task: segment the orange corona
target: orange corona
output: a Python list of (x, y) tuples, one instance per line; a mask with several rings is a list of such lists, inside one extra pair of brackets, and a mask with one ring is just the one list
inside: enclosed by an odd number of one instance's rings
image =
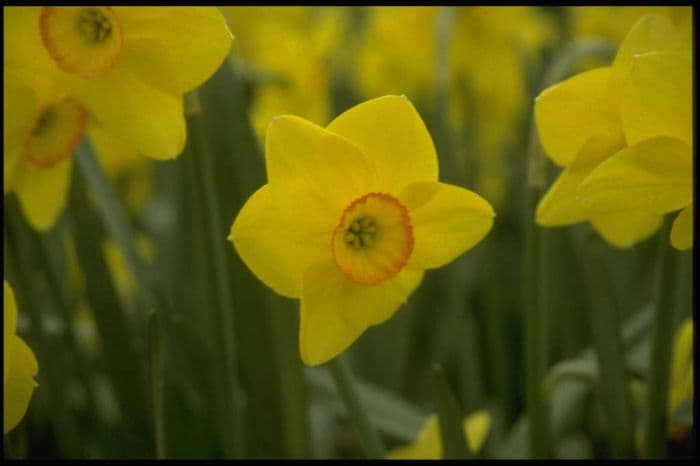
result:
[(354, 282), (365, 285), (376, 285), (394, 276), (408, 263), (414, 244), (413, 231), (408, 211), (400, 201), (387, 193), (369, 193), (351, 202), (343, 212), (340, 222), (334, 231), (331, 246), (335, 262), (341, 271)]

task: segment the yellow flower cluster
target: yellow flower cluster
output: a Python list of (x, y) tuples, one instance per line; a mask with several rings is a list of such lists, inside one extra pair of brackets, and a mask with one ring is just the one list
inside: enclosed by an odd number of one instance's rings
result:
[(34, 228), (45, 230), (53, 225), (65, 205), (75, 149), (85, 133), (98, 151), (118, 158), (126, 154), (138, 153), (158, 159), (173, 158), (182, 151), (185, 141), (185, 127), (182, 95), (203, 83), (218, 67), (230, 49), (231, 37), (223, 17), (217, 9), (204, 7), (190, 8), (81, 6), (77, 7), (4, 7), (4, 193), (15, 192), (26, 217)]

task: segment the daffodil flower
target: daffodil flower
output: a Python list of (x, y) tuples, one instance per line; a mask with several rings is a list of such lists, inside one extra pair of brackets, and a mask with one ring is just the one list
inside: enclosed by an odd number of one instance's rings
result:
[(590, 210), (612, 215), (621, 211), (644, 211), (658, 215), (680, 210), (672, 226), (670, 242), (677, 249), (687, 249), (692, 246), (693, 234), (692, 155), (692, 61), (689, 41), (679, 49), (636, 55), (625, 83), (620, 103), (622, 125), (628, 146), (600, 164), (580, 184), (577, 191), (583, 206)]
[(84, 6), (80, 7), (4, 7), (4, 110), (4, 192), (16, 191), (24, 213), (35, 228), (44, 230), (54, 224), (65, 204), (74, 151), (82, 136), (87, 133), (99, 147), (126, 146), (128, 150), (158, 159), (174, 158), (182, 151), (185, 141), (185, 124), (183, 110), (183, 94), (203, 83), (220, 65), (231, 45), (231, 35), (220, 12), (212, 7), (118, 7)]
[[(660, 226), (662, 209), (652, 204), (621, 209), (605, 209), (595, 203), (583, 200), (582, 182), (598, 168), (605, 165), (611, 157), (637, 151), (630, 146), (639, 141), (639, 137), (630, 137), (627, 109), (633, 92), (629, 82), (638, 71), (640, 56), (660, 50), (667, 50), (678, 43), (680, 37), (665, 17), (649, 15), (643, 18), (632, 28), (621, 45), (612, 66), (593, 69), (575, 76), (544, 90), (535, 101), (535, 115), (539, 136), (546, 153), (558, 165), (563, 166), (564, 170), (539, 203), (536, 213), (536, 223), (546, 227), (569, 225), (588, 220), (604, 239), (618, 247), (629, 247), (653, 234)], [(637, 93), (639, 101), (638, 111), (648, 97), (653, 102), (660, 100), (650, 94), (642, 97)], [(678, 158), (676, 149), (672, 148), (669, 164), (676, 164)], [(651, 201), (651, 196), (639, 200), (642, 204)], [(608, 183), (611, 189), (618, 189)]]
[[(405, 460), (414, 459), (443, 459), (443, 449), (438, 418), (433, 414), (428, 418), (420, 432), (416, 441), (408, 445), (396, 448), (389, 453), (389, 458)], [(489, 433), (491, 422), (490, 414), (484, 410), (480, 410), (469, 415), (463, 422), (463, 428), (468, 447), (473, 454), (477, 454), (481, 449)]]
[(4, 418), (4, 435), (12, 430), (21, 420), (26, 412), (34, 390), (37, 385), (34, 378), (38, 371), (38, 365), (34, 354), (24, 341), (15, 334), (17, 319), (17, 308), (12, 290), (7, 281), (4, 281), (4, 303), (3, 307), (4, 319), (3, 349), (4, 353), (4, 385), (3, 396)]
[(476, 194), (463, 188), (438, 182), (438, 163), (432, 140), (421, 118), (407, 97), (385, 96), (361, 104), (346, 111), (324, 128), (295, 116), (276, 117), (269, 125), (266, 137), (266, 160), (268, 183), (250, 197), (233, 223), (230, 238), (242, 259), (258, 278), (279, 294), (300, 300), (301, 309), (299, 339), (301, 358), (308, 366), (324, 363), (346, 349), (369, 327), (389, 319), (421, 282), (425, 270), (446, 264), (479, 242), (491, 228), (494, 214), (490, 204)]

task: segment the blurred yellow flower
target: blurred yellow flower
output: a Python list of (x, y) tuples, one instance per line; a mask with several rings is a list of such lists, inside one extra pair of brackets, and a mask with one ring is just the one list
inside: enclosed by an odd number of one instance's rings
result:
[(681, 429), (672, 422), (673, 414), (681, 405), (685, 401), (693, 398), (694, 387), (693, 376), (693, 323), (692, 318), (688, 318), (682, 322), (677, 330), (674, 338), (672, 358), (670, 390), (668, 401), (669, 429), (671, 434), (678, 433)]
[(17, 308), (12, 289), (6, 280), (4, 283), (4, 302), (3, 306), (4, 320), (3, 348), (4, 354), (4, 385), (3, 396), (4, 418), (4, 435), (13, 429), (20, 421), (26, 412), (34, 390), (37, 385), (34, 378), (38, 371), (38, 365), (34, 354), (24, 341), (15, 334), (17, 321)]
[(185, 139), (185, 126), (182, 103), (183, 94), (201, 84), (217, 69), (230, 48), (231, 37), (223, 17), (216, 8), (113, 7), (86, 6), (82, 7), (4, 7), (4, 171), (4, 193), (16, 191), (23, 211), (32, 226), (42, 230), (52, 227), (65, 204), (74, 151), (82, 136), (87, 132), (102, 150), (118, 143), (130, 153), (138, 153), (160, 159), (174, 158), (183, 150)]
[[(389, 459), (395, 459), (407, 460), (414, 459), (443, 459), (443, 450), (438, 418), (433, 413), (428, 419), (421, 430), (415, 442), (408, 445), (396, 448), (389, 453)], [(464, 419), (463, 424), (463, 428), (468, 447), (473, 454), (477, 454), (481, 449), (489, 433), (491, 422), (490, 414), (486, 410), (481, 410), (473, 413)]]
[(670, 237), (671, 243), (676, 249), (687, 249), (692, 246), (693, 238), (692, 149), (692, 60), (689, 41), (672, 50), (646, 53), (635, 56), (620, 99), (620, 115), (627, 146), (599, 165), (580, 184), (577, 191), (581, 204), (587, 209), (609, 215), (619, 212), (640, 211), (660, 215), (682, 209), (673, 224)]
[[(655, 105), (661, 111), (663, 98), (640, 98), (640, 84), (635, 84), (636, 79), (646, 80), (653, 79), (648, 72), (640, 73), (641, 56), (655, 56), (652, 52), (671, 49), (677, 45), (682, 35), (677, 33), (666, 18), (658, 16), (646, 16), (635, 25), (622, 43), (612, 66), (599, 68), (584, 72), (546, 89), (535, 100), (535, 115), (539, 136), (546, 153), (556, 164), (566, 168), (540, 201), (536, 214), (536, 222), (543, 227), (562, 226), (588, 220), (604, 239), (618, 247), (629, 247), (653, 234), (660, 227), (662, 210), (648, 197), (632, 208), (608, 209), (596, 203), (584, 200), (583, 183), (599, 167), (604, 167), (611, 156), (639, 157), (639, 148), (634, 145), (645, 135), (638, 134), (640, 122)], [(683, 71), (679, 69), (675, 77), (680, 89), (675, 88), (676, 81), (666, 89), (669, 93), (681, 93), (685, 92)], [(683, 119), (685, 115), (681, 114), (659, 128), (665, 128)], [(675, 165), (680, 156), (675, 147), (669, 165)], [(633, 118), (628, 110), (647, 112)], [(664, 129), (659, 129), (658, 135), (664, 134)]]
[(309, 365), (321, 364), (341, 353), (369, 327), (387, 321), (420, 283), (425, 269), (439, 267), (451, 261), (482, 239), (492, 226), (494, 214), (491, 207), (483, 198), (463, 188), (438, 182), (437, 156), (430, 136), (415, 108), (406, 97), (384, 96), (355, 106), (339, 116), (324, 128), (295, 116), (279, 116), (270, 123), (266, 138), (266, 159), (268, 183), (250, 197), (233, 223), (230, 238), (242, 259), (260, 280), (280, 294), (301, 300), (299, 343), (302, 360)]
[(523, 119), (527, 101), (527, 75), (538, 63), (538, 52), (555, 38), (553, 24), (535, 7), (453, 7), (453, 22), (447, 46), (437, 43), (440, 7), (372, 7), (367, 10), (367, 19), (358, 56), (357, 77), (360, 92), (366, 97), (388, 93), (406, 93), (428, 107), (432, 102), (439, 77), (436, 73), (438, 52), (444, 51), (447, 61), (448, 123), (457, 134), (463, 135), (466, 124), (472, 147), (469, 154), (458, 154), (464, 158), (468, 155), (477, 158), (473, 168), (477, 173), (476, 185), (497, 207), (505, 196), (508, 183), (503, 174), (504, 159), (517, 140), (517, 132), (512, 129)]
[[(136, 293), (137, 285), (133, 276), (130, 271), (123, 253), (114, 240), (107, 238), (102, 242), (102, 252), (105, 259), (115, 288), (124, 305), (125, 309), (131, 310), (131, 303)], [(146, 235), (142, 233), (137, 233), (135, 237), (135, 243), (139, 254), (144, 263), (152, 263), (154, 255), (154, 245), (151, 239)]]
[(224, 7), (224, 11), (231, 25), (235, 28), (238, 39), (234, 48), (235, 58), (267, 77), (256, 81), (253, 91), (253, 99), (250, 112), (250, 118), (256, 134), (262, 140), (271, 117), (285, 113), (292, 113), (313, 121), (327, 122), (330, 116), (330, 101), (331, 81), (329, 60), (339, 37), (339, 31), (342, 23), (340, 11), (329, 8), (289, 7)]
[(678, 26), (692, 19), (692, 7), (668, 6), (579, 6), (567, 8), (570, 19), (572, 37), (599, 37), (619, 44), (624, 38), (633, 25), (642, 17), (649, 14), (668, 16)]

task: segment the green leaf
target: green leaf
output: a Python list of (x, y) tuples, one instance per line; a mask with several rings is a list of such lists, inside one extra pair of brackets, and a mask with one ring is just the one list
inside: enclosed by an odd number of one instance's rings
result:
[[(416, 438), (427, 417), (427, 413), (405, 401), (398, 396), (356, 376), (358, 395), (361, 402), (365, 407), (371, 422), (382, 432), (405, 442), (412, 441)], [(341, 416), (347, 416), (347, 412), (336, 390), (332, 379), (328, 373), (321, 368), (307, 367), (305, 371), (305, 377), (310, 389), (309, 398), (315, 402), (326, 407), (334, 413)]]
[(461, 417), (461, 412), (452, 391), (445, 378), (440, 365), (433, 365), (433, 400), (438, 417), (443, 447), (443, 459), (460, 459), (469, 458), (471, 455), (468, 448), (462, 425)]

